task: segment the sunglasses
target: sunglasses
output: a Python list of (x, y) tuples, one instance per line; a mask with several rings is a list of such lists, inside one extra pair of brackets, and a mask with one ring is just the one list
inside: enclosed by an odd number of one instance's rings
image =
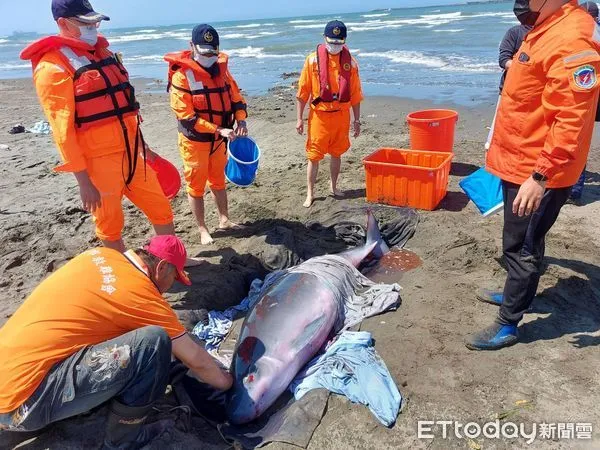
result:
[(101, 22), (89, 23), (83, 22), (76, 19), (70, 18), (69, 17), (68, 21), (74, 25), (78, 27), (90, 27), (99, 28)]
[(214, 56), (218, 56), (220, 52), (216, 51), (204, 51), (200, 52), (197, 50), (196, 49), (196, 53), (201, 56), (211, 57)]

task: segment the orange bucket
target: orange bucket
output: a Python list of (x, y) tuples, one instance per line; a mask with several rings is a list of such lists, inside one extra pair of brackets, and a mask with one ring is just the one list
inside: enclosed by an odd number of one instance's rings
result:
[(409, 125), (411, 149), (418, 150), (446, 152), (453, 152), (455, 128), (459, 116), (457, 112), (453, 110), (433, 109), (413, 112), (407, 116), (407, 121)]

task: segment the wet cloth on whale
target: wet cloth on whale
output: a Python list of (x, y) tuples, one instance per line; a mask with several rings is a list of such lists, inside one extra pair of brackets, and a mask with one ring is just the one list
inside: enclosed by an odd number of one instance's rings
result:
[[(206, 350), (215, 351), (231, 329), (234, 318), (240, 313), (248, 311), (263, 296), (265, 292), (283, 276), (289, 273), (307, 273), (318, 277), (326, 283), (338, 286), (341, 294), (339, 300), (341, 304), (335, 326), (335, 332), (348, 329), (358, 324), (366, 318), (397, 308), (399, 304), (399, 292), (401, 288), (398, 284), (377, 284), (368, 279), (342, 257), (335, 255), (328, 255), (313, 258), (299, 266), (270, 273), (264, 281), (254, 280), (248, 295), (241, 304), (222, 312), (210, 310), (207, 321), (198, 322), (192, 333), (206, 343)], [(331, 282), (335, 279), (336, 283)]]

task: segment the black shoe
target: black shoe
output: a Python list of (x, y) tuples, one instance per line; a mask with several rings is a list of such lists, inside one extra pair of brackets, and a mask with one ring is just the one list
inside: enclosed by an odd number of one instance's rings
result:
[(21, 124), (17, 124), (8, 131), (9, 134), (18, 134), (23, 133), (26, 131), (24, 126)]
[(105, 450), (136, 450), (141, 448), (167, 431), (175, 427), (175, 421), (171, 419), (160, 420), (146, 425), (145, 421), (152, 408), (152, 405), (141, 407), (130, 407), (113, 400), (109, 410), (106, 433), (102, 449)]

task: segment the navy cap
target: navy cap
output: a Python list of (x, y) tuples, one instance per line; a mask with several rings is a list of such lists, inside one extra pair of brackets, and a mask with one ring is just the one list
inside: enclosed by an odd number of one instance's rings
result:
[(57, 20), (60, 18), (74, 18), (82, 22), (91, 24), (99, 22), (103, 20), (111, 20), (108, 16), (95, 12), (88, 0), (52, 0), (52, 5), (51, 7), (54, 19)]
[(196, 48), (199, 53), (202, 53), (218, 51), (219, 47), (219, 36), (216, 30), (212, 26), (205, 24), (195, 26), (192, 32), (192, 42)]
[(599, 10), (598, 5), (594, 2), (586, 2), (582, 4), (582, 5), (593, 18), (598, 19), (599, 15)]
[(341, 44), (345, 43), (347, 35), (347, 29), (346, 25), (342, 22), (338, 20), (328, 22), (325, 28), (324, 35), (328, 42), (333, 43), (337, 43)]

